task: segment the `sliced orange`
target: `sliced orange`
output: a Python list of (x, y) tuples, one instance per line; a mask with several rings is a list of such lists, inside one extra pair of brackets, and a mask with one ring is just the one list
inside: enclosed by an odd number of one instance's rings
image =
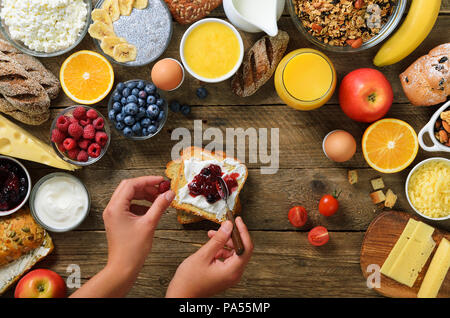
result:
[(418, 150), (418, 140), (417, 135), (413, 128), (405, 122), (397, 119), (382, 119), (372, 124), (365, 132), (362, 139), (362, 148), (365, 159), (370, 166), (376, 170), (383, 173), (393, 173), (401, 171), (410, 165), (416, 157)]
[(77, 103), (87, 105), (96, 103), (102, 100), (108, 95), (112, 88), (114, 83), (114, 72), (112, 66), (106, 58), (99, 54), (92, 51), (85, 50), (74, 53), (64, 61), (60, 71), (60, 79), (61, 85), (66, 95), (71, 99)]

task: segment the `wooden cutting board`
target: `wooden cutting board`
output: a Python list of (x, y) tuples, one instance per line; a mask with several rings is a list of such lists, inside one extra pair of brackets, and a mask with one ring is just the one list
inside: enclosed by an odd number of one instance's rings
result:
[[(366, 232), (361, 249), (360, 262), (362, 272), (365, 279), (373, 273), (374, 270), (367, 272), (367, 269), (370, 264), (377, 264), (381, 267), (403, 231), (409, 219), (412, 218), (422, 221), (417, 217), (411, 214), (403, 212), (390, 211), (384, 212), (375, 218), (369, 226)], [(418, 292), (437, 246), (420, 273), (413, 287), (409, 287), (381, 274), (380, 283), (380, 288), (374, 288), (374, 290), (384, 296), (400, 298), (415, 298)], [(450, 271), (449, 271), (439, 291), (438, 298), (450, 298)], [(444, 237), (450, 240), (450, 233), (436, 228), (433, 234), (433, 238), (438, 245), (442, 238)]]

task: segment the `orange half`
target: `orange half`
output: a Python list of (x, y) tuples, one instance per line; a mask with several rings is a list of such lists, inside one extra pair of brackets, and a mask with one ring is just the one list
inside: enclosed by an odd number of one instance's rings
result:
[(383, 173), (393, 173), (401, 171), (410, 165), (416, 157), (418, 150), (418, 140), (417, 135), (413, 128), (405, 122), (397, 119), (382, 119), (369, 126), (365, 132), (362, 139), (362, 148), (365, 159), (370, 166), (376, 170)]
[(60, 79), (61, 85), (66, 95), (76, 103), (89, 105), (94, 104), (102, 100), (108, 95), (112, 88), (114, 83), (114, 72), (112, 66), (106, 58), (99, 54), (92, 51), (84, 50), (75, 53), (68, 57), (64, 62), (60, 71)]

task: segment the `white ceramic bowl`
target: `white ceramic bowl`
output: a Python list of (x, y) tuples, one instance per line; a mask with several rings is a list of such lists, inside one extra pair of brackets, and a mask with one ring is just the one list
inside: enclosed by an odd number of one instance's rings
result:
[(15, 163), (24, 171), (27, 178), (28, 186), (27, 194), (23, 200), (18, 206), (11, 210), (7, 211), (0, 211), (0, 217), (12, 214), (16, 212), (22, 208), (28, 200), (29, 198), (32, 186), (31, 179), (28, 171), (25, 167), (24, 165), (14, 158), (0, 155), (0, 159), (7, 160), (11, 161)]
[[(450, 101), (448, 101), (437, 110), (433, 115), (429, 121), (421, 130), (418, 135), (419, 144), (423, 150), (430, 152), (435, 152), (439, 151), (450, 152), (450, 148), (440, 143), (436, 138), (434, 134), (434, 126), (441, 113), (445, 110), (450, 107)], [(428, 133), (433, 143), (433, 146), (427, 146), (423, 140), (424, 133)]]
[(419, 168), (425, 164), (426, 163), (432, 161), (446, 161), (450, 163), (450, 160), (442, 157), (434, 157), (422, 161), (419, 163), (410, 171), (406, 180), (405, 187), (406, 197), (408, 202), (412, 208), (417, 214), (426, 219), (433, 221), (446, 221), (450, 220), (450, 215), (445, 217), (437, 218), (433, 218), (429, 216), (425, 215), (416, 208), (412, 203), (409, 196), (409, 182), (411, 177), (417, 170)]
[[(241, 35), (239, 33), (234, 26), (227, 22), (221, 19), (213, 18), (206, 18), (208, 19), (203, 19), (193, 24), (187, 29), (182, 38), (180, 46), (180, 56), (185, 69), (195, 78), (203, 82), (210, 83), (216, 83), (224, 81), (228, 79), (236, 73), (242, 63), (244, 54), (244, 47)], [(232, 70), (228, 73), (220, 77), (212, 79), (203, 77), (197, 74), (190, 68), (185, 59), (184, 54), (184, 48), (186, 40), (188, 36), (194, 29), (200, 25), (209, 22), (217, 22), (223, 24), (232, 30), (236, 36), (238, 40), (240, 48), (240, 55), (236, 64)]]

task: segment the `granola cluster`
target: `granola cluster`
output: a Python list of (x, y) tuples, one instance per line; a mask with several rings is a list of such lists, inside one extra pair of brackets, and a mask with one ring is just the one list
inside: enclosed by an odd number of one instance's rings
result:
[(387, 21), (393, 10), (396, 0), (292, 0), (296, 13), (306, 30), (315, 37), (326, 44), (334, 46), (344, 46), (349, 45), (356, 48), (376, 35)]

